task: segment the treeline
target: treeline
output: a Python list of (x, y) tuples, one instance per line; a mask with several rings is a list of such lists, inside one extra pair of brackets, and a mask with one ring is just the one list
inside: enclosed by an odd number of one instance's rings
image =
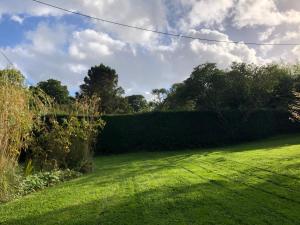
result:
[(210, 110), (214, 111), (227, 110), (247, 110), (252, 111), (260, 109), (275, 109), (286, 110), (297, 107), (298, 103), (300, 87), (300, 67), (296, 66), (284, 66), (275, 64), (265, 65), (259, 65), (240, 63), (233, 63), (229, 69), (225, 70), (219, 69), (214, 63), (208, 63), (197, 66), (189, 77), (181, 83), (174, 84), (169, 90), (162, 89), (155, 91), (158, 99), (156, 109), (167, 111), (186, 110)]
[[(170, 89), (160, 88), (152, 90), (153, 100), (148, 103), (143, 95), (124, 96), (124, 90), (118, 84), (118, 75), (115, 70), (102, 64), (91, 68), (84, 79), (84, 83), (80, 86), (80, 90), (72, 101), (88, 96), (97, 96), (101, 98), (100, 114), (115, 114), (102, 117), (105, 121), (106, 125), (98, 141), (97, 153), (114, 153), (147, 150), (160, 150), (222, 145), (267, 137), (273, 135), (295, 132), (299, 132), (300, 65), (281, 65), (277, 64), (261, 65), (238, 63), (233, 63), (229, 69), (219, 69), (215, 63), (206, 63), (196, 67), (184, 82), (173, 84)], [(71, 108), (72, 104), (67, 104), (67, 108)], [(37, 86), (42, 89), (41, 82)], [(153, 113), (139, 113), (141, 112), (155, 112)], [(50, 96), (52, 94), (44, 89)], [(119, 114), (131, 114), (129, 115), (117, 115)], [(67, 95), (64, 99), (68, 99)]]
[(97, 96), (101, 98), (101, 104), (99, 111), (105, 114), (127, 114), (140, 112), (159, 111), (193, 111), (210, 110), (214, 111), (227, 110), (247, 110), (252, 111), (260, 109), (270, 109), (291, 110), (295, 112), (298, 110), (300, 86), (300, 65), (295, 65), (291, 66), (275, 64), (265, 65), (259, 65), (240, 63), (233, 63), (230, 68), (225, 70), (218, 68), (216, 64), (212, 63), (206, 63), (196, 67), (188, 78), (182, 82), (174, 84), (170, 89), (161, 88), (152, 90), (153, 101), (147, 102), (143, 95), (138, 95), (124, 96), (124, 89), (118, 85), (118, 75), (115, 70), (102, 64), (93, 67), (89, 70), (79, 91), (75, 97), (70, 97), (67, 87), (62, 85), (60, 81), (52, 79), (38, 83), (36, 87), (31, 87), (32, 89), (37, 88), (41, 89), (54, 98), (60, 110), (67, 111), (71, 102), (86, 96)]
[(59, 112), (68, 114), (69, 110), (72, 110), (72, 106), (75, 101), (82, 98), (95, 96), (100, 97), (101, 103), (98, 111), (105, 114), (123, 114), (139, 112), (145, 112), (150, 110), (149, 105), (144, 96), (140, 95), (133, 95), (124, 97), (125, 92), (123, 88), (118, 85), (118, 75), (115, 70), (107, 66), (100, 64), (99, 66), (95, 66), (90, 69), (87, 74), (82, 85), (80, 87), (80, 91), (76, 93), (75, 97), (70, 96), (67, 86), (63, 85), (60, 81), (52, 79), (40, 82), (35, 86), (30, 87), (31, 90), (41, 90), (53, 98), (56, 105), (56, 110)]

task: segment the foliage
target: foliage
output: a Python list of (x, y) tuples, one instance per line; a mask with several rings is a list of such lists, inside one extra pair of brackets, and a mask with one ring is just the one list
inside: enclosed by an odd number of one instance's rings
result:
[(29, 159), (26, 163), (24, 169), (24, 176), (28, 176), (32, 174), (34, 169), (33, 164), (31, 159)]
[(67, 169), (65, 170), (57, 170), (46, 172), (39, 172), (35, 174), (27, 176), (21, 181), (19, 187), (18, 191), (18, 195), (26, 195), (30, 193), (35, 192), (44, 188), (53, 186), (61, 182), (67, 181), (74, 178), (81, 176), (81, 173)]
[(101, 98), (101, 112), (109, 114), (114, 113), (118, 111), (122, 111), (123, 107), (123, 101), (122, 95), (124, 94), (124, 90), (120, 87), (118, 87), (118, 75), (115, 70), (107, 66), (101, 64), (98, 66), (94, 66), (89, 70), (87, 75), (84, 79), (84, 84), (81, 85), (80, 88), (81, 91), (78, 97), (85, 96), (91, 97), (92, 96), (97, 96)]
[(110, 225), (154, 225), (181, 225), (185, 224), (202, 225), (212, 224), (225, 225), (264, 225), (268, 224), (277, 225), (292, 225), (299, 224), (300, 219), (299, 190), (300, 186), (299, 159), (300, 142), (299, 135), (270, 138), (259, 142), (250, 143), (222, 148), (194, 150), (187, 149), (183, 152), (164, 152), (162, 148), (160, 152), (136, 153), (99, 157), (95, 159), (95, 170), (93, 174), (86, 175), (80, 178), (28, 196), (19, 200), (0, 205), (0, 224), (11, 225), (51, 225), (55, 224), (72, 225), (97, 225), (101, 224)]
[(51, 170), (60, 168), (63, 169), (71, 169), (83, 172), (89, 172), (92, 168), (92, 156), (95, 140), (99, 132), (104, 125), (103, 121), (99, 117), (98, 109), (99, 99), (95, 97), (90, 98), (84, 97), (74, 103), (74, 111), (68, 116), (60, 121), (56, 116), (48, 116), (46, 121), (38, 132), (30, 147), (35, 167), (37, 167), (42, 170)]
[(66, 104), (70, 103), (71, 99), (70, 100), (69, 92), (67, 86), (62, 85), (60, 81), (54, 79), (50, 79), (48, 80), (39, 82), (36, 87), (31, 87), (31, 89), (36, 89), (36, 88), (41, 90), (53, 99), (55, 103), (62, 104)]
[(127, 100), (129, 105), (132, 109), (132, 111), (136, 113), (139, 112), (143, 112), (148, 110), (148, 105), (146, 100), (144, 96), (142, 95), (130, 95), (132, 96), (127, 96), (126, 99)]
[(272, 64), (268, 65), (259, 65), (240, 63), (233, 63), (229, 70), (224, 70), (220, 69), (213, 63), (207, 63), (196, 67), (188, 79), (181, 83), (173, 85), (171, 89), (163, 93), (167, 93), (165, 98), (160, 97), (160, 110), (209, 110), (218, 111), (226, 109), (241, 110), (250, 111), (260, 109), (278, 109), (289, 110), (291, 105), (298, 99), (296, 94), (299, 81), (299, 71), (293, 69), (289, 66)]
[(228, 110), (221, 113), (210, 111), (172, 112), (158, 112), (128, 115), (102, 116), (106, 123), (105, 128), (102, 133), (96, 148), (99, 154), (104, 153), (112, 154), (113, 153), (122, 153), (135, 151), (152, 150), (158, 150), (162, 149), (167, 150), (193, 148), (207, 146), (217, 146), (251, 140), (254, 140), (277, 134), (300, 131), (300, 124), (289, 119), (290, 113), (285, 111), (271, 110), (264, 110), (252, 111), (247, 118), (244, 117), (245, 112), (237, 110)]
[(152, 108), (155, 110), (158, 110), (163, 111), (165, 107), (164, 106), (164, 102), (168, 95), (168, 90), (164, 89), (166, 88), (163, 88), (159, 89), (153, 89), (152, 92), (151, 92), (154, 97), (154, 100), (150, 103)]
[(0, 164), (1, 162), (0, 175), (0, 205), (1, 203), (2, 202), (6, 202), (10, 200), (15, 197), (15, 194), (17, 190), (17, 188), (19, 184), (20, 177), (18, 174), (18, 168), (16, 162), (14, 162), (8, 158), (2, 158)]
[(18, 169), (18, 159), (22, 149), (26, 148), (32, 137), (32, 130), (35, 124), (39, 122), (40, 115), (45, 112), (44, 104), (40, 101), (40, 97), (37, 97), (30, 92), (24, 85), (24, 78), (19, 71), (12, 69), (0, 70), (0, 125), (1, 123), (0, 130), (0, 201), (7, 201), (12, 194), (18, 181), (16, 173)]

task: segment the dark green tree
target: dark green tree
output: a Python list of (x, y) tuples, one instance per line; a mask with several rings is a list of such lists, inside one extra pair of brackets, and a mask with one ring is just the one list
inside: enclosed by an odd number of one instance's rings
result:
[(165, 105), (166, 101), (165, 101), (168, 95), (168, 90), (164, 88), (159, 88), (161, 89), (153, 89), (151, 93), (152, 94), (154, 98), (153, 101), (150, 102), (150, 107), (151, 105), (152, 110), (161, 111), (165, 111), (166, 109)]
[(108, 114), (112, 113), (116, 113), (118, 111), (122, 110), (122, 105), (120, 105), (121, 99), (124, 92), (122, 88), (118, 86), (118, 75), (115, 70), (106, 65), (100, 64), (100, 65), (92, 67), (88, 72), (87, 76), (84, 79), (84, 83), (80, 87), (80, 92), (79, 96), (82, 95), (87, 96), (91, 96), (95, 95), (101, 98), (101, 111)]
[(142, 95), (130, 95), (132, 96), (127, 96), (126, 99), (127, 100), (130, 107), (132, 108), (133, 112), (139, 112), (146, 111), (148, 106), (147, 102), (144, 96)]
[(59, 104), (66, 104), (70, 103), (71, 99), (69, 95), (69, 92), (67, 86), (63, 85), (62, 84), (60, 81), (53, 79), (49, 79), (46, 81), (42, 81), (38, 83), (36, 87), (31, 87), (32, 89), (34, 88), (38, 88), (45, 92), (48, 95), (54, 99), (54, 103), (55, 102)]
[(186, 87), (184, 83), (177, 83), (173, 85), (172, 86), (168, 92), (168, 93), (167, 97), (165, 101), (165, 105), (166, 109), (171, 109), (175, 111), (191, 111), (195, 109), (195, 103), (194, 99), (191, 98), (190, 100), (187, 99), (186, 92)]
[(220, 111), (225, 109), (244, 110), (250, 112), (257, 109), (264, 109), (268, 108), (289, 110), (291, 105), (295, 103), (299, 89), (299, 76), (289, 67), (274, 64), (266, 65), (259, 65), (240, 63), (233, 63), (230, 69), (226, 70), (219, 69), (216, 64), (208, 63), (196, 67), (188, 79), (181, 83), (173, 85), (171, 89), (167, 91), (167, 96), (160, 105), (162, 105), (168, 110), (209, 110)]

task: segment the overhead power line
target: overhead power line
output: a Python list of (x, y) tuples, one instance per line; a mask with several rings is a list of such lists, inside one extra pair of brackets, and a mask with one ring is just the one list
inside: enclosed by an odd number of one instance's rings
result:
[(204, 38), (185, 35), (177, 33), (172, 33), (156, 30), (146, 28), (137, 26), (134, 26), (118, 22), (105, 19), (85, 14), (80, 12), (67, 9), (56, 5), (41, 1), (37, 0), (30, 0), (32, 1), (53, 8), (76, 15), (94, 20), (124, 27), (143, 31), (150, 32), (158, 34), (163, 35), (174, 37), (189, 39), (204, 41), (210, 42), (221, 43), (242, 44), (251, 45), (264, 46), (268, 45), (269, 46), (300, 46), (300, 43), (265, 43), (253, 42), (233, 41), (221, 40)]
[[(5, 53), (0, 49), (0, 53), (6, 60), (11, 67), (9, 67), (7, 68), (16, 69), (15, 65)], [(25, 78), (25, 82), (26, 80), (27, 84), (33, 86), (33, 84), (26, 76)]]
[(14, 65), (7, 55), (1, 50), (0, 51), (1, 55), (3, 56), (10, 66), (14, 67)]

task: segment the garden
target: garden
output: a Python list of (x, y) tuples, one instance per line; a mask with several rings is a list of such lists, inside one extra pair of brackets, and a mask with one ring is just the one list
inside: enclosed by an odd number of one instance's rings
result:
[[(90, 69), (77, 96), (69, 96), (67, 89), (59, 81), (48, 80), (29, 87), (25, 82), (25, 77), (17, 70), (8, 68), (0, 71), (0, 224), (10, 225), (61, 224), (168, 224), (297, 224), (299, 220), (300, 188), (299, 157), (300, 152), (299, 125), (299, 69), (297, 65), (290, 67), (279, 65), (260, 66), (241, 64), (233, 64), (230, 70), (224, 71), (217, 68), (215, 64), (204, 64), (196, 67), (188, 79), (172, 86), (170, 90), (162, 89), (153, 90), (154, 101), (149, 102), (138, 96), (123, 97), (115, 71), (102, 64)], [(238, 97), (233, 87), (240, 88)]]

